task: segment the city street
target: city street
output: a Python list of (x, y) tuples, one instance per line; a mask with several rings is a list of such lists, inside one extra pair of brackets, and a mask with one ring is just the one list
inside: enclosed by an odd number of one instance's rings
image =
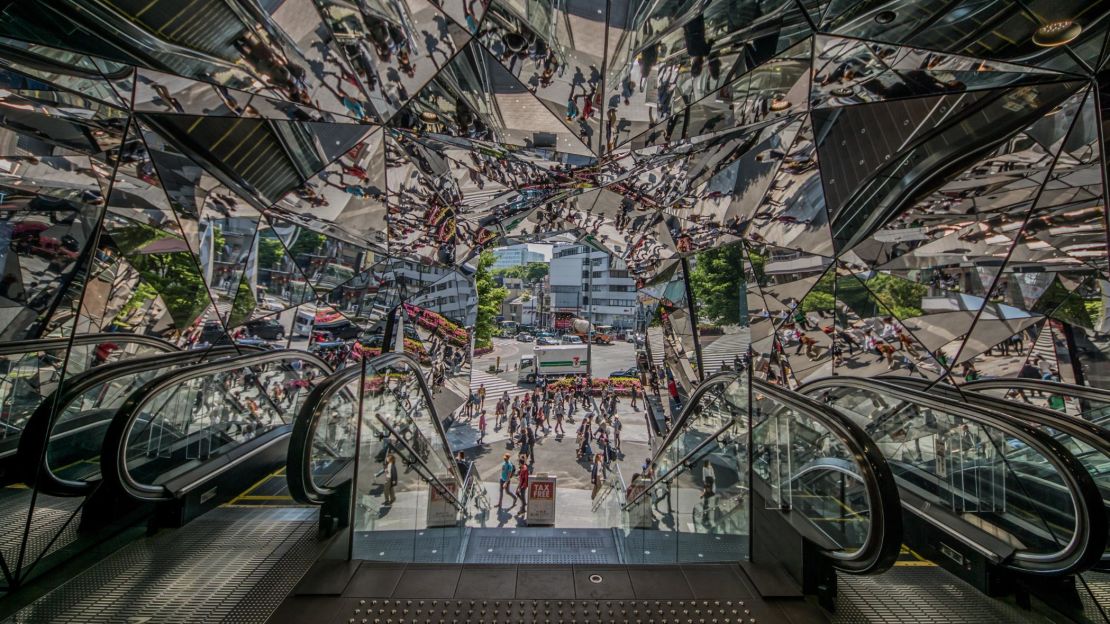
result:
[[(516, 368), (522, 353), (530, 353), (534, 343), (518, 342), (512, 339), (494, 338), (494, 352), (475, 358), (471, 389), (476, 390), (484, 383), (486, 390), (487, 431), (483, 445), (478, 445), (477, 417), (453, 423), (447, 434), (453, 450), (465, 450), (468, 459), (476, 460), (478, 469), (494, 507), (489, 518), (480, 521), (480, 526), (517, 526), (525, 523), (514, 514), (520, 507), (508, 508), (513, 501), (506, 496), (504, 512), (496, 513), (498, 471), (504, 454), (509, 451), (515, 464), (519, 448), (509, 448), (507, 425), (503, 424), (499, 430), (494, 429), (494, 410), (498, 399), (508, 390), (511, 397), (531, 392), (532, 386), (516, 382)], [(609, 494), (596, 512), (592, 510), (589, 466), (586, 460), (576, 461), (576, 429), (584, 412), (578, 410), (573, 423), (565, 423), (566, 436), (538, 432), (533, 475), (555, 475), (557, 479), (557, 508), (560, 527), (611, 528), (614, 514), (619, 514), (616, 495)], [(643, 401), (638, 401), (637, 410), (632, 410), (629, 398), (621, 398), (616, 412), (622, 423), (621, 450), (615, 463), (626, 485), (649, 456), (649, 439)], [(593, 346), (594, 377), (608, 377), (610, 372), (627, 368), (635, 364), (635, 349), (631, 343), (615, 341), (613, 345)], [(499, 359), (503, 372), (493, 375), (487, 369)]]

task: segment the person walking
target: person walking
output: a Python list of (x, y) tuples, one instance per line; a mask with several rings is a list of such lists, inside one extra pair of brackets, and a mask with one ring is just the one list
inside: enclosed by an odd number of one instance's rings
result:
[(396, 466), (395, 456), (392, 452), (386, 455), (386, 464), (383, 472), (385, 476), (384, 489), (384, 501), (386, 505), (392, 505), (396, 500), (394, 489), (398, 481), (398, 474)]
[(519, 467), (517, 471), (517, 476), (518, 482), (516, 494), (521, 503), (521, 507), (517, 515), (524, 516), (526, 512), (527, 500), (527, 493), (530, 473), (529, 464), (530, 456), (521, 454), (519, 460)]
[(612, 440), (614, 449), (619, 453), (621, 449), (621, 434), (623, 426), (618, 414), (614, 413), (611, 424), (613, 431), (613, 436)]
[(590, 474), (592, 489), (591, 500), (595, 498), (600, 490), (605, 478), (605, 467), (601, 453), (597, 453), (591, 465)]
[(630, 405), (632, 410), (638, 410), (637, 404), (638, 394), (639, 394), (638, 389), (634, 382), (631, 386), (631, 398)]
[(507, 493), (514, 499), (514, 506), (517, 499), (511, 491), (511, 480), (515, 472), (515, 468), (510, 460), (511, 455), (508, 453), (504, 453), (500, 474), (498, 504), (498, 508), (502, 507), (504, 494)]
[(478, 446), (484, 444), (484, 437), (486, 433), (487, 425), (487, 421), (486, 412), (484, 409), (479, 412), (478, 429), (479, 435), (477, 441)]

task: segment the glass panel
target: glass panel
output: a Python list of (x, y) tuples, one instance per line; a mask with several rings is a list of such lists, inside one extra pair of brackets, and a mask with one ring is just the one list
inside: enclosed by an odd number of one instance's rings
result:
[(162, 485), (254, 439), (287, 426), (310, 390), (328, 372), (311, 362), (291, 358), (189, 378), (154, 394), (143, 403), (141, 413), (126, 442), (128, 471), (137, 484)]
[(352, 548), (354, 558), (372, 560), (441, 562), (456, 561), (462, 545), (462, 529), (460, 521), (462, 481), (437, 424), (431, 420), (437, 417), (419, 380), (419, 370), (402, 359), (383, 365), (370, 364), (362, 387), (361, 436), (356, 483), (356, 504)]
[(865, 428), (885, 455), (902, 487), (929, 503), (950, 511), (1013, 546), (1019, 553), (1045, 554), (1058, 552), (1071, 538), (1076, 522), (1074, 508), (1065, 481), (1051, 462), (1021, 438), (997, 428), (936, 408), (919, 405), (858, 386), (841, 387), (810, 391)]

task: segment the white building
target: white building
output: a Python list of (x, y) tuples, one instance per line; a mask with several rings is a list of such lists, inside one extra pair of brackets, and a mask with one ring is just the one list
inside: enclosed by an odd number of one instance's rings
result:
[(492, 265), (493, 269), (509, 268), (523, 265), (533, 262), (549, 262), (552, 256), (552, 246), (547, 244), (523, 243), (491, 250), (497, 261)]
[(594, 250), (583, 244), (556, 244), (550, 266), (551, 310), (557, 321), (570, 315), (588, 319), (596, 325), (611, 325), (618, 328), (634, 328), (638, 306), (635, 281), (630, 277), (625, 263), (606, 252)]

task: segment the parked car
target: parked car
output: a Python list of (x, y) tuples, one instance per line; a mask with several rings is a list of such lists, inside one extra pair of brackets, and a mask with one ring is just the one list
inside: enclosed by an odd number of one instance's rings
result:
[(637, 367), (629, 367), (631, 368), (614, 371), (609, 374), (610, 378), (624, 377), (633, 378), (639, 378), (639, 371)]
[(197, 340), (197, 344), (218, 345), (232, 344), (232, 340), (219, 321), (206, 321), (203, 325), (199, 336)]
[(516, 335), (516, 340), (520, 342), (531, 342), (536, 339), (529, 333), (521, 332)]
[(282, 324), (271, 318), (263, 318), (249, 321), (245, 323), (245, 327), (248, 334), (253, 337), (262, 339), (279, 341), (284, 339), (285, 335), (285, 329)]
[(536, 345), (556, 345), (560, 344), (559, 340), (555, 339), (554, 337), (548, 336), (541, 336), (536, 339)]
[(580, 336), (571, 334), (562, 336), (560, 344), (567, 345), (577, 345), (584, 344), (584, 342)]

